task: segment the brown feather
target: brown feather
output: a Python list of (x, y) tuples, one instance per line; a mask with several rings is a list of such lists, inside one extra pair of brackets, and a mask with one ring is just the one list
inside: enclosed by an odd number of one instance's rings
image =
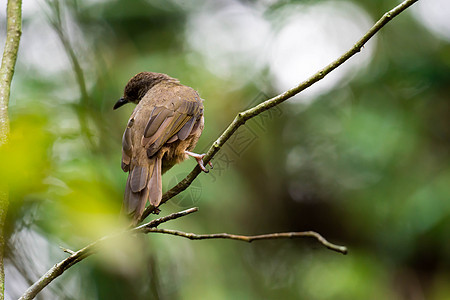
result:
[(158, 129), (154, 134), (147, 137), (144, 134), (142, 137), (141, 142), (142, 146), (147, 148), (151, 146), (151, 145), (155, 143), (155, 141), (162, 138), (167, 129), (167, 127), (173, 120), (173, 118), (171, 117), (166, 119), (160, 124)]
[(183, 127), (179, 130), (177, 135), (180, 140), (184, 140), (188, 137), (191, 132), (196, 120), (193, 118), (192, 118), (187, 122), (186, 123)]
[(154, 207), (158, 207), (162, 197), (162, 184), (161, 163), (161, 159), (157, 157), (156, 156), (155, 160), (153, 172), (148, 182), (149, 198), (150, 204), (154, 206)]
[(158, 113), (155, 118), (151, 117), (144, 131), (144, 137), (149, 137), (155, 135), (158, 130), (159, 132), (159, 130), (161, 126), (169, 117), (173, 116), (173, 111), (167, 109), (163, 107), (159, 108), (158, 109)]
[(178, 136), (176, 135), (173, 136), (165, 143), (169, 144), (174, 142), (178, 140)]
[[(142, 140), (142, 145), (150, 150), (147, 152), (149, 157), (153, 156), (161, 147), (165, 143), (172, 139), (173, 136), (177, 135), (186, 123), (193, 119), (193, 116), (186, 113), (194, 106), (189, 103), (180, 105), (175, 111), (169, 112), (165, 112), (169, 109), (164, 109), (159, 113), (158, 118), (154, 119), (150, 118), (149, 122), (146, 126)], [(159, 117), (160, 115), (169, 116), (163, 120)], [(154, 130), (157, 123), (158, 127), (156, 131)]]
[(129, 167), (132, 155), (131, 133), (131, 131), (129, 127), (128, 126), (124, 132), (122, 140), (122, 162), (121, 166), (123, 170), (125, 172), (129, 171)]
[(144, 189), (144, 188), (147, 184), (148, 175), (149, 171), (147, 167), (136, 165), (131, 171), (130, 178), (131, 176), (130, 185), (131, 189), (133, 193), (135, 193), (139, 192)]

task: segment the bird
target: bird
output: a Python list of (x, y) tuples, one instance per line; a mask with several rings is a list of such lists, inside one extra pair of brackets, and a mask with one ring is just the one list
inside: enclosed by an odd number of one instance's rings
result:
[(136, 106), (129, 119), (122, 138), (122, 156), (121, 167), (123, 171), (128, 173), (122, 208), (124, 212), (132, 217), (132, 224), (136, 225), (145, 210), (147, 199), (153, 207), (158, 208), (162, 198), (162, 175), (176, 164), (180, 163), (190, 156), (196, 159), (202, 171), (208, 172), (203, 163), (204, 154), (199, 154), (192, 152), (196, 145), (204, 128), (204, 113), (203, 100), (193, 88), (181, 84), (178, 79), (173, 78), (166, 74), (151, 72), (141, 72), (132, 77), (125, 86), (123, 96), (114, 104), (114, 110), (128, 103), (135, 103)]

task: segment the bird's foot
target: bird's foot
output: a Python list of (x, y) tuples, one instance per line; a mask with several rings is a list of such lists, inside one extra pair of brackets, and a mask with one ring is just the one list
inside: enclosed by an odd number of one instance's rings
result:
[[(204, 164), (203, 159), (204, 158), (206, 154), (199, 154), (188, 151), (185, 151), (186, 154), (196, 159), (197, 162), (203, 172), (208, 173), (209, 171), (209, 170), (205, 168)], [(214, 168), (210, 160), (208, 163), (210, 165), (211, 169)]]

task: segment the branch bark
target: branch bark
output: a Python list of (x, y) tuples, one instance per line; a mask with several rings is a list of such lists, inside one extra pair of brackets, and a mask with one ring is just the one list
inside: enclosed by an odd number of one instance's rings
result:
[[(72, 254), (67, 258), (54, 266), (27, 290), (19, 300), (33, 299), (42, 289), (73, 265), (94, 253), (98, 245), (105, 240), (126, 233), (149, 233), (153, 232), (180, 236), (194, 240), (205, 239), (230, 239), (251, 242), (255, 240), (301, 237), (314, 237), (323, 245), (329, 249), (345, 254), (347, 251), (346, 247), (335, 245), (329, 242), (319, 234), (313, 231), (281, 233), (252, 236), (243, 236), (224, 233), (200, 235), (173, 230), (161, 229), (155, 228), (160, 224), (186, 215), (197, 211), (197, 207), (188, 210), (157, 219), (132, 229), (111, 236), (107, 236), (93, 243), (76, 252), (67, 251)], [(207, 164), (236, 131), (241, 126), (248, 120), (273, 107), (289, 99), (323, 78), (332, 71), (341, 65), (351, 57), (360, 51), (367, 41), (372, 37), (391, 20), (419, 0), (405, 0), (401, 4), (384, 14), (376, 23), (352, 48), (337, 59), (302, 83), (295, 87), (252, 108), (238, 114), (233, 121), (214, 143), (208, 151), (204, 159)], [(200, 168), (196, 166), (187, 177), (163, 195), (161, 205), (173, 197), (186, 189), (201, 172)], [(140, 221), (144, 219), (157, 208), (153, 207), (148, 207)]]
[[(21, 30), (22, 16), (21, 12), (22, 2), (21, 0), (8, 0), (7, 7), (7, 28), (5, 45), (0, 70), (0, 146), (4, 145), (8, 141), (9, 131), (9, 117), (8, 112), (10, 92), (10, 88), (14, 72), (21, 35)], [(3, 184), (5, 183), (0, 183), (0, 300), (4, 300), (4, 284), (5, 280), (4, 275), (4, 251), (5, 247), (4, 224), (9, 203), (8, 187)]]
[[(382, 28), (395, 17), (419, 0), (406, 0), (394, 8), (384, 14), (367, 32), (362, 38), (355, 43), (353, 47), (337, 59), (295, 87), (260, 104), (243, 112), (238, 113), (234, 120), (211, 146), (203, 160), (206, 165), (215, 155), (235, 132), (240, 126), (244, 125), (246, 121), (280, 104), (296, 95), (318, 81), (322, 79), (332, 71), (341, 65), (358, 52), (360, 52), (364, 45)], [(200, 166), (196, 166), (184, 179), (164, 194), (159, 206), (163, 204), (186, 189), (195, 179), (201, 172)], [(144, 212), (139, 222), (141, 222), (150, 214), (158, 210), (152, 206), (148, 206)]]

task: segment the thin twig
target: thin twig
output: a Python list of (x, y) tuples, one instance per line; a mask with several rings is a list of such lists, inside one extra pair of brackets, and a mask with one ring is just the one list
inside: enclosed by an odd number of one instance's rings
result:
[(72, 255), (75, 254), (75, 251), (65, 248), (61, 246), (58, 247), (62, 250), (62, 251)]
[[(238, 114), (233, 121), (212, 145), (203, 160), (206, 165), (209, 162), (240, 126), (244, 125), (246, 121), (254, 117), (271, 108), (280, 104), (296, 95), (318, 81), (322, 79), (328, 74), (348, 60), (352, 56), (361, 51), (361, 49), (367, 42), (371, 38), (383, 27), (395, 17), (417, 1), (419, 0), (406, 0), (394, 8), (383, 15), (352, 48), (340, 57), (312, 76), (295, 87), (256, 106)], [(197, 165), (183, 180), (164, 194), (159, 205), (163, 204), (187, 188), (201, 172), (201, 168)], [(143, 221), (150, 213), (154, 212), (156, 208), (152, 206), (148, 206), (141, 217), (139, 221)]]
[(153, 228), (145, 228), (145, 233), (160, 233), (178, 236), (190, 239), (191, 240), (218, 239), (228, 239), (249, 242), (260, 240), (279, 239), (291, 238), (310, 237), (314, 238), (323, 245), (329, 249), (343, 254), (347, 254), (347, 248), (343, 246), (336, 245), (326, 240), (323, 236), (318, 233), (313, 231), (297, 232), (276, 233), (251, 236), (247, 236), (224, 233), (210, 234), (200, 234), (188, 233), (176, 230), (163, 229)]
[(132, 230), (132, 232), (136, 232), (141, 231), (145, 232), (148, 228), (155, 228), (159, 225), (168, 221), (176, 219), (187, 215), (198, 211), (198, 207), (194, 207), (180, 212), (170, 214), (170, 215), (153, 220), (147, 223), (137, 227), (136, 228)]

